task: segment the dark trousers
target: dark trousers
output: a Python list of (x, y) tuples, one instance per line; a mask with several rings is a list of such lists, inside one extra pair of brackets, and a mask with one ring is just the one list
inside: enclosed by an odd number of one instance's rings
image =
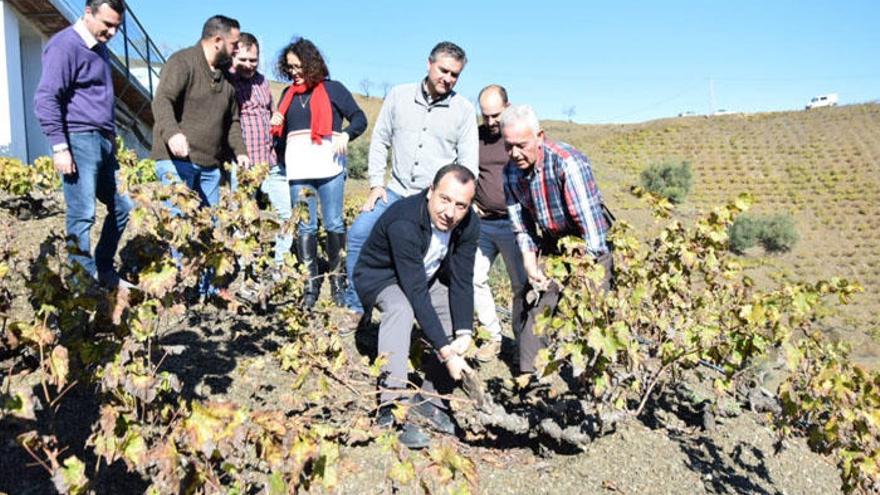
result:
[[(547, 290), (541, 293), (537, 299), (531, 302), (526, 298), (522, 306), (524, 314), (522, 318), (523, 326), (516, 333), (519, 350), (519, 365), (520, 373), (531, 373), (535, 371), (534, 361), (539, 351), (547, 346), (548, 342), (546, 335), (535, 335), (534, 329), (537, 318), (544, 313), (545, 309), (549, 308), (551, 312), (555, 310), (562, 294), (562, 288), (552, 281)], [(613, 261), (611, 253), (606, 253), (595, 260), (605, 268), (605, 276), (601, 282), (594, 290), (603, 292), (611, 290), (613, 282)]]
[[(400, 287), (395, 284), (387, 287), (378, 294), (375, 305), (382, 313), (378, 341), (378, 353), (386, 355), (389, 360), (382, 366), (382, 378), (379, 385), (383, 388), (380, 398), (381, 404), (387, 404), (399, 399), (404, 394), (398, 393), (408, 388), (408, 367), (413, 326), (416, 321), (413, 308)], [(431, 352), (423, 357), (422, 364), (425, 373), (421, 389), (428, 393), (426, 399), (442, 409), (448, 406), (435, 396), (448, 394), (452, 392), (454, 384), (445, 365), (439, 362), (435, 352)], [(446, 334), (451, 337), (453, 333), (448, 287), (436, 280), (430, 287), (431, 301)]]

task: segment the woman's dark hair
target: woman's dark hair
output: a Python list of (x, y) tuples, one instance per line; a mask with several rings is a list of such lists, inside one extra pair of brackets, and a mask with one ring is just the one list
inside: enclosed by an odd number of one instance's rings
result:
[(320, 52), (312, 42), (304, 38), (301, 38), (282, 49), (277, 60), (276, 67), (276, 75), (283, 80), (288, 81), (292, 80), (287, 62), (287, 54), (292, 53), (298, 57), (302, 66), (302, 76), (306, 85), (312, 87), (330, 76), (325, 62)]

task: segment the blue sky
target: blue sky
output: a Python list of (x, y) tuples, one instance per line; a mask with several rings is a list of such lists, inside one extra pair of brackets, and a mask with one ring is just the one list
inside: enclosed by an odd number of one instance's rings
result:
[(333, 78), (342, 81), (352, 92), (361, 92), (360, 80), (369, 79), (380, 96), (383, 83), (398, 84), (423, 78), (427, 54), (436, 42), (449, 39), (464, 47), (470, 60), (456, 89), (473, 100), (482, 86), (498, 82), (507, 88), (513, 101), (533, 105), (541, 118), (563, 119), (563, 108), (575, 106), (574, 120), (581, 123), (636, 122), (675, 115), (686, 110), (706, 114), (712, 105), (710, 86), (714, 91), (714, 108), (745, 112), (800, 109), (814, 95), (838, 92), (842, 104), (880, 99), (880, 1), (712, 1), (610, 2), (545, 0), (537, 2), (480, 0), (435, 2), (371, 1), (312, 1), (216, 0), (209, 2), (154, 0), (127, 0), (130, 7), (161, 46), (176, 48), (188, 46), (197, 41), (204, 19), (218, 12), (239, 19), (243, 30), (255, 33), (262, 44), (265, 73), (279, 49), (294, 36), (305, 36), (317, 44), (327, 60)]

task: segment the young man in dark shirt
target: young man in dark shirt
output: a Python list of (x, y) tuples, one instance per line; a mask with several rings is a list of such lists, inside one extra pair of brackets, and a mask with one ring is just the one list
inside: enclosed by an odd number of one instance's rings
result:
[(489, 282), (489, 272), (496, 257), (501, 254), (510, 280), (513, 297), (512, 317), (514, 330), (519, 331), (523, 315), (522, 294), (527, 279), (523, 265), (522, 256), (516, 242), (509, 217), (504, 192), (504, 169), (509, 160), (500, 128), (500, 115), (509, 105), (507, 92), (501, 85), (489, 85), (479, 92), (479, 104), (483, 122), (479, 129), (479, 175), (474, 202), (474, 209), (480, 218), (480, 238), (474, 268), (474, 284), (475, 308), (479, 322), (490, 334), (489, 341), (477, 350), (476, 357), (481, 361), (488, 361), (497, 357), (501, 347), (501, 328)]

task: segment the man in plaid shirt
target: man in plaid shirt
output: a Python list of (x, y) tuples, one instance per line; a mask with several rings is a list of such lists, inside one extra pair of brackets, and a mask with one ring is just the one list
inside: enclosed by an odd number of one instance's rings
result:
[(571, 145), (546, 138), (534, 111), (527, 105), (510, 106), (501, 116), (502, 133), (510, 159), (505, 169), (505, 194), (509, 215), (531, 287), (543, 295), (532, 299), (525, 293), (523, 325), (517, 332), (521, 374), (534, 372), (534, 359), (540, 349), (546, 346), (545, 338), (534, 335), (535, 318), (547, 307), (554, 307), (558, 302), (560, 288), (544, 274), (539, 262), (539, 255), (554, 254), (558, 239), (571, 235), (578, 236), (585, 240), (585, 251), (606, 267), (606, 276), (599, 288), (604, 291), (610, 289), (612, 268), (610, 248), (605, 238), (612, 221), (605, 214), (602, 198), (593, 176), (589, 159)]
[[(260, 57), (260, 46), (255, 36), (249, 33), (241, 33), (238, 52), (235, 58), (235, 72), (230, 79), (235, 89), (237, 101), (240, 109), (240, 118), (242, 135), (252, 164), (270, 164), (270, 171), (260, 188), (268, 197), (273, 208), (281, 221), (287, 222), (292, 217), (292, 211), (288, 180), (285, 171), (279, 163), (270, 130), (270, 121), (273, 110), (273, 102), (269, 84), (264, 75), (257, 70)], [(293, 240), (292, 234), (278, 234), (275, 240), (275, 258), (277, 265), (283, 263), (285, 254), (290, 252)], [(231, 180), (232, 189), (236, 187), (235, 168)]]
[(259, 62), (259, 45), (257, 40), (251, 33), (240, 33), (239, 50), (234, 59), (235, 71), (231, 78), (240, 110), (240, 118), (242, 134), (251, 163), (256, 164), (265, 163), (273, 166), (277, 163), (275, 151), (273, 147), (269, 121), (272, 113), (272, 97), (268, 81), (257, 69)]

